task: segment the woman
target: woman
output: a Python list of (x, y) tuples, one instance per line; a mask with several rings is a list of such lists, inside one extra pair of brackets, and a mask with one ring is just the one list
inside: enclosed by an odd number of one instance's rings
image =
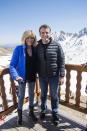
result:
[(35, 48), (37, 44), (36, 37), (34, 33), (33, 34), (32, 30), (28, 30), (23, 33), (22, 40), (23, 44), (16, 47), (13, 53), (13, 54), (10, 64), (10, 73), (12, 77), (12, 79), (18, 81), (19, 85), (18, 102), (18, 124), (21, 125), (22, 125), (22, 109), (23, 103), (25, 92), (26, 83), (28, 83), (29, 89), (29, 116), (35, 121), (37, 121), (37, 119), (35, 115), (34, 114), (34, 92), (36, 76), (36, 60), (35, 56), (36, 56), (35, 52)]

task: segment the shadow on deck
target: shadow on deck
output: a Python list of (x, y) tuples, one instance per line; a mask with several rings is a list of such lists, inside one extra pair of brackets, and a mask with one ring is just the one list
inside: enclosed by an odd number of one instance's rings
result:
[[(28, 109), (27, 111), (25, 106), (25, 109), (23, 111), (23, 124), (22, 126), (18, 126), (17, 123), (17, 111), (15, 110), (14, 112), (7, 116), (4, 122), (0, 127), (0, 131), (8, 131), (6, 130), (13, 131), (19, 131), (17, 130), (26, 131), (28, 130), (33, 131), (85, 131), (85, 126), (80, 124), (77, 122), (72, 120), (72, 115), (71, 118), (69, 116), (67, 111), (66, 114), (66, 115), (61, 115), (63, 111), (61, 108), (59, 111), (59, 115), (60, 121), (58, 126), (55, 126), (52, 122), (51, 110), (49, 108), (46, 115), (46, 118), (44, 120), (40, 120), (39, 115), (40, 110), (39, 106), (38, 108), (35, 108), (35, 113), (38, 118), (38, 119), (37, 123), (34, 123), (28, 115)], [(67, 117), (65, 116), (67, 115)]]

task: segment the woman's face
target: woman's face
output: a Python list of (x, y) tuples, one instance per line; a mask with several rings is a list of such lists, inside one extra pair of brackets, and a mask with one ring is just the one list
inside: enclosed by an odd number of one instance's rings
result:
[(34, 37), (27, 37), (25, 41), (26, 44), (30, 46), (33, 45), (34, 41)]

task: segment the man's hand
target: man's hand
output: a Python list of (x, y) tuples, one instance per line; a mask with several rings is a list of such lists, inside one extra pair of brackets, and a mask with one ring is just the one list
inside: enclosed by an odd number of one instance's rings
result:
[(63, 85), (64, 83), (64, 77), (60, 77), (59, 80), (59, 85)]

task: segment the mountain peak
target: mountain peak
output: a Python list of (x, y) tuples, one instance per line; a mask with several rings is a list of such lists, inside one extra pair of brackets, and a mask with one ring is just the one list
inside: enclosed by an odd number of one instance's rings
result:
[(79, 37), (84, 36), (82, 35), (87, 35), (87, 28), (85, 26), (83, 29), (79, 31)]

